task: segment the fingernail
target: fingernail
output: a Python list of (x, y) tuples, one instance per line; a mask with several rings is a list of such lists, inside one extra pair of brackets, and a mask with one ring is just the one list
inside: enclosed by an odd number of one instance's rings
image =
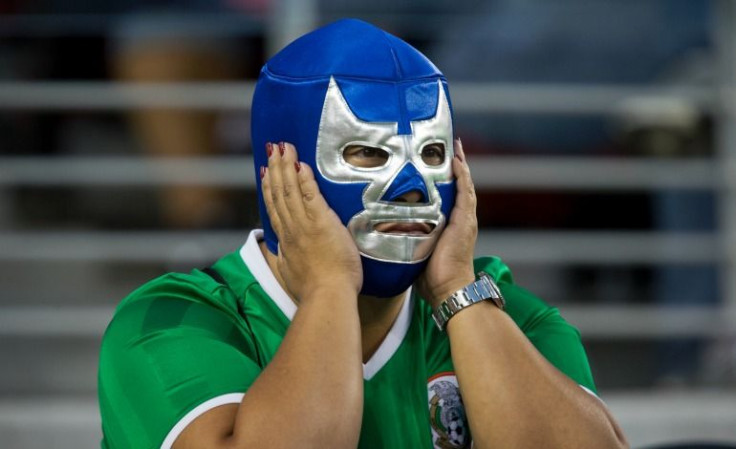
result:
[(265, 145), (266, 149), (267, 157), (270, 158), (272, 154), (272, 150), (271, 143), (267, 142)]
[(460, 153), (461, 150), (462, 152), (462, 142), (460, 138), (459, 137), (455, 140), (457, 140), (457, 147), (459, 147), (455, 152), (455, 156), (462, 162), (464, 161), (462, 156)]
[(263, 179), (265, 175), (265, 168), (266, 167), (262, 166), (260, 168), (260, 178)]
[(295, 170), (296, 168), (297, 173), (300, 172), (301, 168), (301, 166), (300, 162), (296, 161), (294, 164), (295, 166)]
[(280, 155), (283, 156), (285, 152), (285, 143), (283, 142), (279, 142), (279, 147)]

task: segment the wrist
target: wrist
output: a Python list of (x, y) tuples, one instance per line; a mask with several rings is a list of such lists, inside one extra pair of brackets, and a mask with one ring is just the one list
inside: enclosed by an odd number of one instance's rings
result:
[(431, 305), (433, 310), (437, 308), (440, 304), (449, 298), (452, 294), (475, 281), (475, 274), (471, 272), (460, 275), (447, 282), (442, 285), (438, 286), (430, 291), (427, 300)]
[(469, 307), (476, 305), (482, 302), (491, 302), (502, 312), (505, 308), (505, 301), (500, 290), (491, 277), (486, 273), (482, 271), (478, 273), (478, 280), (470, 283), (452, 293), (448, 298), (440, 303), (437, 307), (433, 309), (433, 318), (440, 331), (444, 331), (451, 318), (452, 318)]
[(304, 288), (303, 293), (298, 297), (299, 302), (313, 301), (329, 301), (333, 299), (339, 301), (347, 301), (353, 299), (357, 301), (360, 286), (349, 280), (332, 279), (328, 281), (323, 281), (311, 286)]

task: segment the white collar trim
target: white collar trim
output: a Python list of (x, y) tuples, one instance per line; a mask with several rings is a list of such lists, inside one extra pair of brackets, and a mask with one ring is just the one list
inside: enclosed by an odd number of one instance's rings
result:
[[(292, 321), (297, 309), (296, 305), (278, 282), (267, 263), (259, 247), (259, 241), (263, 239), (263, 230), (255, 229), (250, 233), (246, 243), (240, 248), (240, 256), (250, 271), (266, 293), (288, 319)], [(363, 364), (363, 376), (365, 380), (370, 380), (390, 359), (396, 352), (406, 336), (411, 322), (413, 306), (413, 299), (410, 288), (407, 292), (399, 314), (388, 333), (376, 351), (368, 361)]]
[(382, 367), (386, 364), (399, 348), (407, 333), (411, 323), (413, 307), (413, 298), (411, 288), (407, 290), (400, 312), (388, 333), (376, 351), (367, 362), (363, 364), (363, 376), (365, 380), (369, 380), (380, 371)]
[(263, 230), (259, 229), (255, 229), (250, 233), (246, 243), (240, 248), (240, 255), (243, 261), (265, 292), (273, 301), (287, 318), (292, 321), (297, 309), (296, 305), (278, 282), (267, 263), (263, 254), (259, 246), (259, 241), (263, 240)]

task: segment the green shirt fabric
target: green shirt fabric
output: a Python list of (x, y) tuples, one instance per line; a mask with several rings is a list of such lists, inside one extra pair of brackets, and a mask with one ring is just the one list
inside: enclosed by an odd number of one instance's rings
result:
[[(253, 231), (242, 249), (220, 259), (213, 267), (226, 280), (226, 286), (199, 269), (187, 274), (167, 274), (142, 286), (122, 301), (105, 333), (101, 349), (99, 372), (99, 396), (103, 433), (102, 448), (169, 448), (186, 425), (211, 408), (228, 403), (239, 403), (264, 366), (273, 358), (297, 309), (274, 278), (258, 248), (259, 231)], [(448, 338), (445, 333), (438, 331), (431, 317), (431, 309), (418, 295), (409, 293), (389, 334), (369, 361), (364, 364), (364, 409), (359, 448), (470, 448), (471, 437), (453, 369)], [(586, 355), (577, 330), (562, 319), (558, 311), (514, 283), (509, 268), (499, 258), (486, 257), (475, 260), (475, 271), (483, 270), (494, 278), (507, 301), (507, 312), (533, 344), (552, 364), (582, 386), (594, 392), (595, 388)]]

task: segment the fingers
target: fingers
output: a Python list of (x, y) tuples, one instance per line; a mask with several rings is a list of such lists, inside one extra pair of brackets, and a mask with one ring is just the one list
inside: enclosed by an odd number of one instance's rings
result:
[[(283, 233), (283, 228), (280, 217), (277, 211), (277, 209), (274, 203), (274, 195), (271, 184), (271, 177), (269, 171), (266, 167), (260, 167), (260, 175), (262, 179), (262, 195), (266, 208), (267, 213), (271, 223), (271, 225), (279, 238)], [(270, 148), (266, 151), (270, 151)]]
[[(304, 208), (300, 183), (297, 172), (301, 170), (296, 149), (291, 143), (280, 142), (277, 144), (272, 144), (273, 151), (269, 160), (269, 169), (274, 168), (272, 184), (272, 194), (280, 193), (274, 196), (275, 204), (282, 217), (291, 216), (299, 220), (304, 216)], [(275, 187), (277, 181), (281, 190), (277, 192)]]
[(475, 214), (476, 206), (476, 202), (475, 189), (472, 180), (469, 167), (467, 163), (460, 139), (456, 139), (455, 144), (456, 154), (453, 160), (453, 172), (456, 177), (456, 182), (457, 190), (455, 208), (467, 213)]
[(460, 138), (456, 138), (454, 142), (455, 157), (459, 157), (461, 162), (465, 162), (465, 155), (463, 150), (462, 143)]
[(288, 143), (281, 142), (277, 144), (266, 143), (266, 150), (268, 154), (268, 168), (261, 168), (263, 195), (269, 217), (280, 241), (289, 240), (309, 226), (308, 218), (313, 215), (314, 205), (325, 202), (319, 193), (313, 173), (306, 165), (299, 162), (295, 147)]
[(268, 167), (263, 174), (263, 189), (264, 201), (275, 230), (280, 241), (285, 240), (290, 240), (299, 229), (295, 229), (294, 219), (304, 215), (303, 208), (298, 202), (300, 201), (299, 183), (296, 174), (296, 152), (293, 146), (282, 143), (277, 144), (267, 143), (266, 148), (268, 156)]
[(311, 219), (315, 219), (322, 213), (329, 208), (328, 204), (320, 192), (318, 185), (315, 179), (313, 171), (310, 166), (304, 163), (300, 163), (300, 169), (298, 174), (304, 210), (307, 218)]

